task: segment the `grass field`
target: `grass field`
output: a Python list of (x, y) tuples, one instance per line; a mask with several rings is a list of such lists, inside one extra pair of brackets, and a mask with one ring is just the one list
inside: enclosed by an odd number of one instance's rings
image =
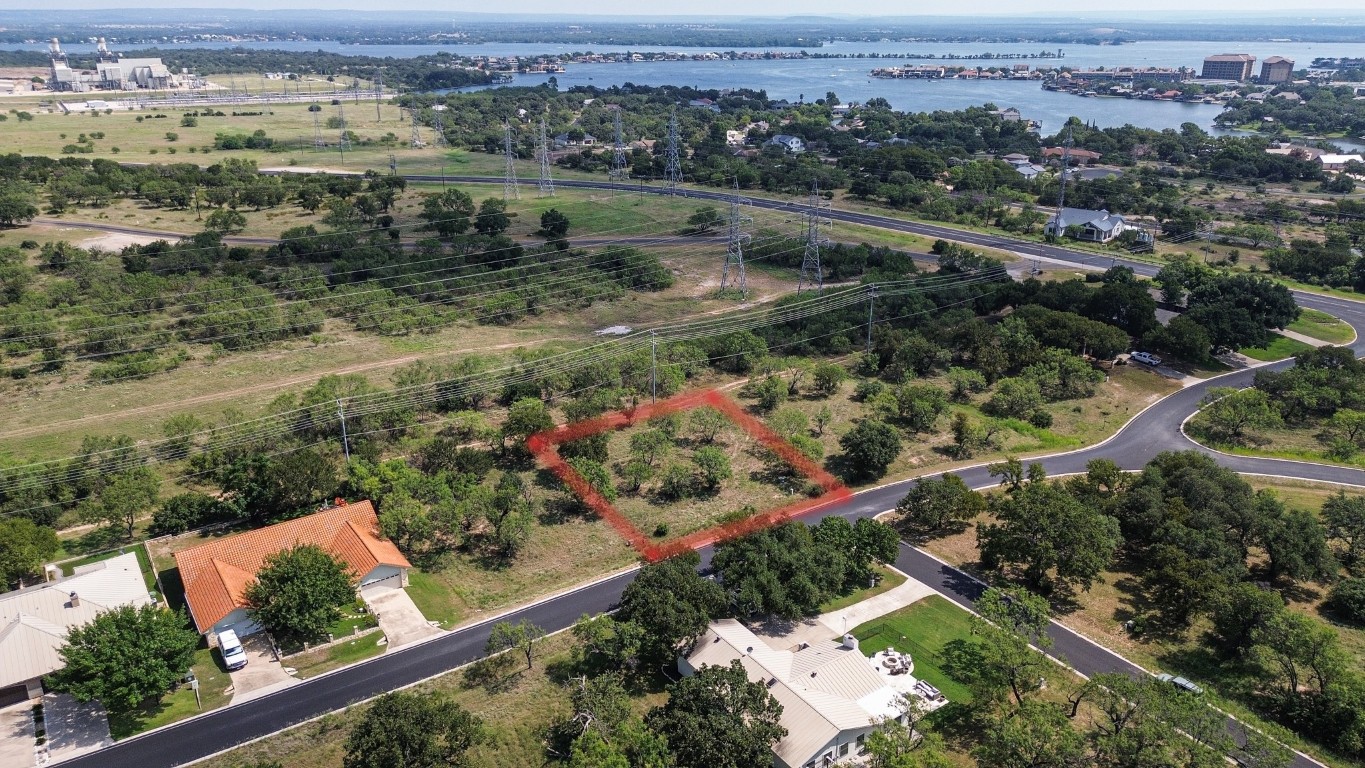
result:
[(1272, 334), (1273, 338), (1270, 344), (1264, 347), (1254, 347), (1240, 348), (1238, 352), (1253, 359), (1266, 362), (1281, 360), (1311, 349), (1312, 346), (1301, 341), (1289, 338), (1279, 334)]
[(899, 572), (887, 567), (875, 564), (872, 569), (878, 574), (879, 580), (876, 586), (855, 591), (847, 595), (833, 599), (821, 605), (819, 609), (820, 613), (827, 613), (845, 608), (898, 587), (906, 581), (907, 577)]
[(1289, 325), (1287, 329), (1310, 337), (1336, 345), (1349, 343), (1355, 339), (1356, 334), (1349, 324), (1321, 311), (1306, 308), (1302, 308), (1300, 318)]
[(888, 647), (895, 647), (898, 651), (910, 654), (914, 664), (914, 676), (938, 688), (950, 702), (969, 703), (972, 695), (966, 685), (954, 679), (941, 669), (941, 652), (948, 643), (957, 640), (967, 640), (971, 637), (970, 614), (939, 595), (931, 595), (907, 607), (854, 628), (851, 633), (858, 638), (860, 649), (869, 656)]
[(387, 646), (378, 643), (383, 637), (383, 632), (373, 632), (345, 642), (320, 650), (299, 654), (285, 659), (283, 665), (295, 669), (298, 677), (303, 678), (313, 677), (340, 667), (385, 653)]

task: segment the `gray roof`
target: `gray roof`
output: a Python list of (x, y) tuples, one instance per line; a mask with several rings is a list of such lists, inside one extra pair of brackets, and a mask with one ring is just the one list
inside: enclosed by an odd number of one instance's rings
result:
[[(1123, 217), (1117, 214), (1112, 214), (1106, 210), (1093, 210), (1073, 208), (1062, 208), (1061, 218), (1054, 228), (1063, 230), (1071, 226), (1091, 226), (1101, 231), (1110, 231), (1124, 222)], [(1053, 219), (1058, 218), (1054, 215)]]
[[(58, 650), (65, 644), (69, 629), (89, 623), (97, 614), (124, 605), (143, 605), (151, 602), (135, 553), (127, 553), (80, 568), (72, 577), (0, 595), (0, 689), (52, 672), (64, 666)], [(73, 592), (79, 597), (79, 605), (73, 605), (70, 597)]]

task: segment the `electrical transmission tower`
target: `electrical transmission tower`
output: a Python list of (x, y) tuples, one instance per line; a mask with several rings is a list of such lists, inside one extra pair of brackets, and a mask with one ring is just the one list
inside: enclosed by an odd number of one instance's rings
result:
[(539, 167), (539, 180), (538, 184), (539, 194), (543, 196), (554, 196), (554, 187), (551, 172), (550, 153), (546, 122), (542, 116), (539, 125), (536, 146), (536, 156)]
[(434, 105), (432, 110), (435, 135), (435, 142), (436, 146), (441, 147), (447, 146), (447, 141), (444, 132), (444, 127), (442, 115), (442, 110), (435, 108), (440, 105)]
[(829, 205), (821, 200), (818, 187), (818, 180), (814, 180), (812, 186), (806, 218), (805, 248), (798, 288), (798, 293), (805, 288), (813, 288), (820, 291), (823, 287), (823, 277), (819, 251), (820, 245), (828, 243), (828, 239), (821, 236), (820, 227), (822, 223), (827, 224), (833, 223), (825, 216)]
[(504, 135), (503, 139), (505, 160), (505, 173), (503, 193), (504, 200), (511, 199), (519, 199), (519, 188), (515, 166), (516, 156), (514, 152), (510, 122), (504, 121)]
[(338, 106), (339, 130), (339, 149), (344, 159), (344, 152), (349, 146), (347, 126), (344, 114), (344, 108), (339, 102)]
[(1067, 137), (1063, 145), (1058, 203), (1053, 222), (1053, 230), (1051, 234), (1060, 237), (1065, 229), (1063, 215), (1067, 182), (1070, 171), (1069, 167), (1070, 151), (1073, 145), (1072, 129), (1068, 127)]
[(313, 141), (315, 148), (323, 148), (326, 144), (322, 133), (320, 119), (320, 110), (313, 112), (314, 141)]
[(742, 231), (743, 224), (752, 223), (752, 218), (742, 214), (741, 207), (746, 201), (739, 196), (738, 184), (736, 180), (730, 206), (727, 248), (720, 286), (721, 291), (731, 288), (738, 288), (742, 299), (747, 299), (747, 288), (745, 267), (743, 257), (743, 248), (751, 239), (750, 235)]
[(676, 187), (682, 181), (681, 165), (681, 156), (678, 121), (676, 107), (674, 107), (671, 114), (667, 134), (665, 180), (669, 194), (676, 194)]
[(376, 114), (376, 122), (382, 122), (382, 116), (380, 108), (383, 92), (383, 85), (382, 76), (375, 82), (374, 91)]
[(420, 131), (417, 108), (410, 109), (411, 123), (411, 148), (420, 148), (425, 146), (425, 142), (422, 141)]
[(628, 173), (621, 112), (619, 106), (615, 111), (613, 120), (614, 140), (613, 153), (610, 172), (610, 180), (615, 184), (619, 184), (626, 179)]

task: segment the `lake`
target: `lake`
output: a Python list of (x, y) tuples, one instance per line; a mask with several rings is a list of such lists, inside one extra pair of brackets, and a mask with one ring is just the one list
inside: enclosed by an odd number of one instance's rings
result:
[[(956, 110), (985, 103), (1019, 108), (1026, 118), (1041, 121), (1044, 133), (1055, 132), (1071, 115), (1104, 128), (1128, 124), (1153, 129), (1176, 128), (1188, 121), (1209, 129), (1221, 108), (1215, 105), (1082, 97), (1041, 90), (1038, 83), (1029, 81), (877, 80), (867, 76), (872, 67), (892, 65), (895, 61), (868, 59), (640, 62), (628, 64), (571, 64), (556, 79), (561, 89), (577, 85), (608, 87), (629, 82), (645, 85), (687, 85), (710, 89), (745, 87), (764, 90), (773, 98), (814, 100), (833, 90), (841, 100), (864, 101), (877, 95), (887, 99), (896, 109), (912, 111)], [(1203, 56), (1224, 52), (1249, 52), (1261, 59), (1275, 54), (1293, 59), (1302, 67), (1318, 56), (1365, 56), (1365, 44), (1174, 41), (1155, 41), (1116, 46), (1061, 46), (1064, 58), (1000, 62), (1039, 65), (1063, 64), (1079, 68), (1130, 66), (1200, 66)], [(466, 55), (529, 55), (593, 50), (698, 53), (716, 49), (656, 46), (605, 46), (495, 43), (468, 45), (346, 45), (329, 41), (248, 42), (241, 47), (300, 52), (322, 50), (346, 54), (404, 58), (443, 51)], [(1058, 48), (1040, 43), (993, 44), (975, 43), (864, 43), (836, 42), (811, 51), (848, 54), (909, 53), (926, 55), (1025, 54)], [(234, 43), (166, 44), (175, 48), (220, 49), (239, 45)], [(515, 75), (516, 85), (537, 85), (548, 81), (549, 75)], [(64, 46), (70, 53), (92, 52), (89, 44)], [(991, 61), (944, 61), (949, 64), (989, 65)], [(16, 47), (41, 51), (41, 43)], [(769, 48), (751, 48), (738, 50), (792, 50)]]

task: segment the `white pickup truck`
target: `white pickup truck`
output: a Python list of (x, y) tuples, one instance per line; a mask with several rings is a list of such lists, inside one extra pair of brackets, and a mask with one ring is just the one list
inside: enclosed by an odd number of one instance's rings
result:
[(240, 669), (247, 665), (247, 657), (239, 639), (233, 630), (224, 630), (217, 635), (219, 649), (225, 665), (229, 671)]

